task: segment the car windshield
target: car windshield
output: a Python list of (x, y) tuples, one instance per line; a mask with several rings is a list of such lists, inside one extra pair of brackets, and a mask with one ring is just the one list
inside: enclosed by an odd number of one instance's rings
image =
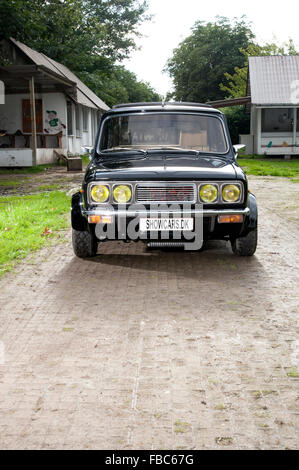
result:
[(153, 113), (142, 113), (131, 115), (123, 115), (107, 118), (104, 122), (99, 149), (102, 153), (112, 151), (118, 152), (131, 150), (132, 151), (157, 149), (174, 150), (190, 150), (209, 153), (225, 154), (228, 150), (228, 143), (224, 132), (224, 128), (221, 120), (215, 116), (199, 114)]

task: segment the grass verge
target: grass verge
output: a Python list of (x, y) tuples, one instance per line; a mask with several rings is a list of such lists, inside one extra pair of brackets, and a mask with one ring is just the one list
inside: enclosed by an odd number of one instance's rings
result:
[(299, 176), (299, 159), (286, 160), (282, 158), (274, 158), (255, 156), (257, 155), (244, 156), (240, 155), (238, 158), (238, 163), (244, 170), (248, 175), (267, 176), (272, 176), (285, 177), (292, 178), (293, 181), (298, 182)]
[(70, 199), (65, 193), (58, 191), (47, 193), (42, 193), (34, 195), (22, 196), (0, 197), (0, 277), (28, 254), (37, 250), (59, 236), (59, 231), (67, 228), (68, 224), (66, 216), (70, 209)]
[[(31, 167), (13, 168), (15, 167), (9, 168), (1, 168), (0, 166), (0, 175), (7, 175), (11, 176), (21, 174), (29, 174), (42, 173), (48, 169), (54, 169), (61, 166), (66, 166), (66, 162), (63, 160), (58, 161), (60, 162), (49, 164), (39, 165)], [(81, 158), (83, 163), (83, 166), (87, 166), (90, 162), (89, 156), (87, 155), (80, 155)]]
[(60, 162), (62, 163), (53, 164), (49, 164), (39, 165), (31, 167), (23, 167), (15, 168), (17, 167), (9, 168), (0, 168), (0, 175), (9, 175), (11, 176), (21, 174), (30, 174), (41, 173), (47, 170), (47, 169), (56, 168), (60, 166), (66, 166), (66, 162)]

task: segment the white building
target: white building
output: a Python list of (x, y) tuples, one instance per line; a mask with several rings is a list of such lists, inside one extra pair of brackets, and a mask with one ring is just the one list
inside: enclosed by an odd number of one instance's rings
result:
[(4, 167), (13, 166), (29, 166), (54, 162), (56, 158), (54, 152), (78, 154), (82, 153), (81, 148), (87, 146), (93, 146), (101, 113), (109, 109), (107, 105), (97, 96), (65, 66), (13, 39), (0, 41), (0, 57), (7, 59), (7, 65), (0, 67), (0, 92), (4, 90), (0, 98), (0, 166)]
[(250, 135), (240, 136), (240, 143), (245, 143), (247, 148), (246, 153), (253, 153), (261, 155), (283, 155), (288, 156), (299, 155), (299, 56), (271, 56), (249, 57), (249, 69), (247, 95), (251, 96), (251, 124)]

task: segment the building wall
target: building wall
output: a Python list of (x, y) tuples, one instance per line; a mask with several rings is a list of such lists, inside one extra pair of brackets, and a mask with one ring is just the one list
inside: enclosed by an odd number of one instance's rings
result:
[[(68, 130), (72, 129), (72, 132), (68, 134), (68, 147), (70, 152), (74, 154), (82, 154), (82, 147), (93, 147), (95, 144), (95, 139), (99, 124), (99, 115), (97, 110), (92, 108), (83, 107), (83, 106), (72, 103), (71, 108), (70, 119), (72, 120), (72, 124), (68, 123)], [(86, 115), (84, 120), (84, 111)]]
[[(82, 147), (93, 147), (99, 123), (99, 112), (95, 109), (85, 107), (85, 120), (83, 117), (83, 106), (79, 105), (71, 104), (72, 118), (72, 132), (70, 136), (68, 130), (67, 105), (67, 97), (62, 93), (44, 93), (42, 94), (36, 93), (36, 99), (42, 99), (43, 113), (43, 126), (45, 134), (45, 129), (49, 128), (49, 111), (55, 111), (61, 123), (66, 126), (63, 128), (62, 149), (57, 149), (57, 138), (49, 135), (46, 139), (47, 149), (41, 148), (41, 142), (39, 137), (37, 137), (37, 164), (43, 164), (55, 162), (56, 160), (53, 150), (64, 153), (82, 154)], [(22, 99), (31, 99), (29, 94), (25, 94), (5, 95), (5, 104), (0, 105), (0, 129), (4, 129), (10, 134), (15, 133), (18, 129), (23, 132), (22, 113)], [(32, 153), (31, 149), (25, 149), (25, 144), (23, 136), (16, 136), (16, 149), (0, 149), (0, 166), (32, 166)], [(9, 140), (6, 136), (0, 139), (0, 145), (4, 143), (9, 145)]]
[[(14, 133), (18, 130), (23, 131), (22, 126), (22, 99), (30, 99), (29, 93), (25, 94), (5, 95), (5, 104), (0, 105), (0, 129), (8, 130), (8, 133)], [(44, 93), (42, 94), (36, 94), (36, 99), (41, 99), (43, 107), (43, 126), (45, 130), (48, 126), (47, 121), (49, 115), (46, 111), (56, 111), (58, 117), (65, 126), (67, 120), (66, 113), (66, 96), (62, 93)], [(57, 148), (57, 138), (53, 137), (46, 138), (47, 148)], [(67, 147), (67, 129), (62, 129), (63, 133), (62, 145), (63, 149)], [(16, 146), (24, 146), (24, 139), (21, 137), (16, 137)], [(2, 138), (0, 142), (5, 142)], [(39, 139), (38, 141), (38, 146), (40, 146)]]
[(0, 167), (28, 167), (32, 166), (33, 162), (33, 157), (31, 149), (15, 148), (17, 149), (6, 149), (0, 148)]
[(41, 148), (43, 149), (37, 149), (37, 153), (36, 162), (37, 165), (41, 165), (51, 163), (56, 163), (57, 159), (57, 158), (54, 152), (55, 151), (60, 154), (66, 155), (67, 151), (67, 148), (57, 149), (51, 149), (49, 148), (45, 149)]
[[(274, 132), (265, 131), (262, 127), (262, 111), (263, 107), (259, 107), (252, 105), (251, 110), (251, 141), (254, 153), (260, 155), (299, 155), (299, 129), (298, 122), (297, 107), (292, 107), (295, 111), (294, 118), (292, 124), (293, 130), (283, 131), (278, 130)], [(276, 107), (269, 107), (264, 107), (273, 110), (273, 114), (269, 113), (268, 125), (273, 126), (276, 124), (277, 116)], [(250, 136), (240, 136), (240, 142), (246, 144)], [(287, 113), (291, 106), (280, 106), (279, 108)], [(248, 149), (247, 153), (251, 153)], [(297, 133), (295, 130), (296, 127)]]

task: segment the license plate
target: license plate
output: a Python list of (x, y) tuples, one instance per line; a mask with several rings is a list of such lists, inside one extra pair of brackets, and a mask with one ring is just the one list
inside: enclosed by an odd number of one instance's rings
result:
[(194, 224), (194, 218), (140, 218), (140, 229), (142, 232), (151, 231), (192, 231)]

